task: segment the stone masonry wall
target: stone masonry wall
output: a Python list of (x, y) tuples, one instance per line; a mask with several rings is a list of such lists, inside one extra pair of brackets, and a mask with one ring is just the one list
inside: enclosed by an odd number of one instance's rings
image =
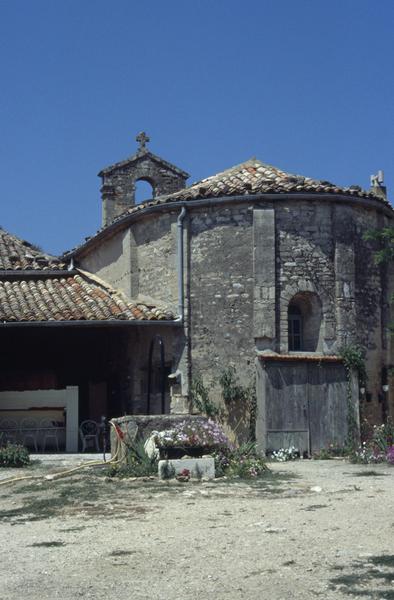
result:
[(243, 385), (254, 384), (253, 298), (254, 288), (253, 265), (251, 258), (253, 245), (252, 212), (247, 205), (195, 210), (190, 215), (189, 227), (190, 277), (190, 325), (192, 377), (201, 376), (206, 386), (216, 381), (214, 389), (210, 393), (211, 397), (224, 410), (229, 428), (241, 439), (247, 438), (249, 429), (249, 416), (246, 407), (238, 403), (231, 406), (223, 406), (217, 380), (222, 371), (230, 366), (235, 367), (238, 378)]
[(208, 381), (230, 364), (235, 364), (242, 380), (247, 383), (250, 379), (254, 357), (254, 347), (252, 315), (253, 311), (253, 266), (251, 258), (252, 246), (252, 212), (246, 205), (230, 207), (206, 209), (193, 212), (190, 217), (190, 308), (193, 372), (202, 371)]
[[(368, 414), (377, 421), (381, 413), (381, 371), (383, 364), (390, 364), (387, 335), (388, 315), (388, 293), (383, 284), (388, 278), (373, 261), (373, 246), (362, 238), (366, 230), (378, 227), (381, 220), (375, 212), (340, 204), (317, 202), (280, 202), (258, 206), (232, 205), (225, 207), (193, 211), (190, 223), (190, 308), (193, 373), (202, 373), (207, 382), (215, 379), (223, 368), (233, 363), (243, 383), (249, 383), (252, 376), (250, 366), (255, 353), (255, 332), (252, 326), (257, 310), (265, 310), (265, 319), (269, 318), (270, 298), (264, 303), (256, 303), (256, 267), (253, 263), (253, 242), (252, 235), (253, 211), (275, 207), (275, 244), (276, 268), (274, 281), (276, 302), (275, 327), (277, 335), (277, 350), (285, 354), (288, 350), (288, 303), (294, 295), (304, 292), (317, 295), (320, 300), (322, 316), (319, 344), (316, 350), (325, 354), (336, 354), (343, 345), (358, 344), (365, 349), (368, 372)], [(265, 259), (255, 252), (255, 260)], [(269, 282), (265, 282), (263, 272), (262, 283), (269, 288)]]
[(355, 237), (355, 260), (357, 337), (358, 344), (366, 349), (367, 355), (366, 365), (368, 378), (366, 387), (367, 393), (363, 399), (362, 406), (364, 415), (374, 421), (379, 421), (382, 416), (383, 391), (382, 386), (382, 369), (393, 363), (393, 356), (390, 346), (390, 335), (388, 329), (390, 318), (390, 279), (387, 265), (377, 266), (374, 255), (379, 246), (373, 242), (367, 242), (362, 238), (367, 231), (383, 227), (388, 224), (386, 219), (372, 211), (364, 211), (360, 209), (354, 209), (354, 216), (357, 235)]
[[(373, 262), (374, 246), (362, 239), (364, 231), (383, 225), (382, 219), (374, 210), (326, 201), (286, 201), (283, 197), (273, 202), (227, 204), (201, 208), (189, 207), (184, 223), (185, 233), (185, 269), (190, 275), (185, 284), (186, 308), (185, 330), (174, 330), (174, 338), (181, 340), (175, 352), (174, 366), (182, 371), (182, 390), (187, 395), (189, 368), (193, 377), (199, 373), (207, 384), (216, 379), (224, 368), (233, 364), (242, 383), (246, 385), (253, 381), (256, 347), (288, 353), (288, 304), (296, 294), (311, 294), (321, 308), (321, 324), (317, 350), (326, 354), (336, 354), (342, 345), (358, 343), (367, 350), (369, 414), (377, 420), (381, 412), (381, 368), (393, 361), (387, 329), (389, 314), (388, 300), (390, 283), (387, 274)], [(171, 211), (169, 206), (168, 212), (144, 217), (134, 222), (126, 232), (94, 252), (100, 259), (99, 273), (110, 282), (130, 278), (129, 295), (149, 296), (176, 309), (178, 300), (177, 287), (177, 217), (180, 211)], [(242, 406), (238, 412), (232, 407), (234, 421), (245, 420)], [(94, 257), (83, 263), (94, 272)], [(212, 392), (215, 399), (221, 401), (217, 386)], [(141, 338), (136, 346), (141, 347), (146, 343)], [(126, 248), (122, 259), (120, 255), (122, 246)]]
[(279, 326), (279, 341), (281, 353), (286, 353), (288, 349), (288, 308), (289, 302), (296, 294), (304, 292), (317, 294), (322, 304), (322, 332), (320, 346), (316, 350), (326, 353), (334, 353), (336, 337), (335, 328), (335, 285), (334, 256), (335, 248), (332, 229), (332, 206), (316, 203), (298, 202), (289, 204), (280, 203), (276, 209), (277, 253), (276, 259), (277, 265), (277, 303)]

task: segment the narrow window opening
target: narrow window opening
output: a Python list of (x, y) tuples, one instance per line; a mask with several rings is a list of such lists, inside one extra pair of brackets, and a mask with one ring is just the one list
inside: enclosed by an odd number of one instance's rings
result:
[(135, 204), (139, 204), (145, 201), (152, 199), (154, 196), (154, 191), (152, 185), (148, 181), (144, 180), (138, 180), (135, 184)]
[(303, 331), (302, 314), (300, 309), (296, 306), (290, 306), (288, 313), (288, 324), (289, 346), (289, 351), (301, 351), (303, 348), (303, 342), (302, 337)]
[(322, 343), (322, 309), (321, 302), (317, 294), (310, 292), (300, 292), (293, 297), (290, 302), (288, 308), (288, 351), (297, 351), (314, 352), (321, 351)]

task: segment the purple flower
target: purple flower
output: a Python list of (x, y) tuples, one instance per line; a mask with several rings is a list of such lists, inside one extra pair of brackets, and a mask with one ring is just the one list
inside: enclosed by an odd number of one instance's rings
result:
[(387, 462), (394, 465), (394, 445), (393, 445), (389, 447), (387, 451), (386, 458)]

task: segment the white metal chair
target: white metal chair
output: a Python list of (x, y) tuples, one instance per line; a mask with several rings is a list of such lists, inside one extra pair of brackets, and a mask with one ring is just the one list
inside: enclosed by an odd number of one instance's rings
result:
[(38, 445), (37, 441), (38, 433), (38, 425), (36, 419), (29, 417), (22, 419), (20, 426), (20, 430), (22, 442), (26, 446), (28, 442), (32, 441), (34, 448), (37, 453), (38, 449)]
[(47, 418), (43, 418), (40, 422), (39, 428), (42, 434), (42, 450), (43, 452), (46, 448), (47, 441), (54, 440), (57, 451), (59, 451), (58, 433), (56, 428), (51, 420)]
[(0, 421), (0, 429), (3, 433), (2, 438), (2, 442), (5, 443), (9, 442), (12, 443), (17, 443), (18, 426), (16, 421), (12, 419), (7, 419), (7, 418)]
[(93, 443), (98, 453), (100, 450), (99, 445), (99, 441), (100, 425), (96, 421), (92, 420), (86, 420), (81, 423), (79, 429), (80, 437), (82, 444), (82, 452), (85, 452), (88, 443), (94, 442)]

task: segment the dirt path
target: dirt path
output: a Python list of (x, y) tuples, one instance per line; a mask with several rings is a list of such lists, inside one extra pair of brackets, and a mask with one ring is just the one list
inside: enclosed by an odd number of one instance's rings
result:
[(0, 487), (1, 575), (0, 600), (72, 599), (83, 598), (114, 600), (120, 598), (161, 600), (218, 599), (276, 600), (324, 598), (328, 600), (346, 598), (394, 599), (394, 468), (381, 465), (372, 467), (351, 465), (342, 461), (300, 461), (272, 465), (273, 474), (264, 481), (251, 484), (220, 481), (197, 484), (162, 483), (155, 481), (112, 481), (92, 474), (63, 480), (15, 484), (11, 487)]

